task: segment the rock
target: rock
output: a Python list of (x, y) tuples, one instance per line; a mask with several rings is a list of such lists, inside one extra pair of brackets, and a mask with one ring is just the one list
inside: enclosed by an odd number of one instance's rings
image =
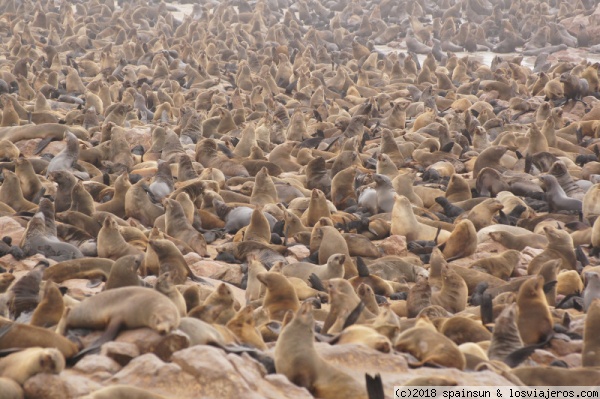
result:
[[(140, 350), (135, 344), (126, 342), (117, 342), (114, 341), (103, 344), (101, 348), (101, 355), (106, 358), (110, 359), (118, 365), (123, 366), (127, 365), (132, 359), (140, 355)], [(116, 369), (112, 374), (117, 371)]]
[(297, 260), (300, 260), (305, 258), (309, 256), (310, 252), (309, 248), (303, 245), (296, 245), (289, 247), (287, 251)]
[(549, 350), (551, 350), (556, 356), (560, 357), (568, 355), (572, 353), (581, 353), (583, 346), (583, 340), (579, 340), (567, 341), (560, 339), (553, 339), (550, 343)]
[[(240, 375), (255, 392), (266, 398), (312, 398), (308, 390), (299, 387), (290, 382), (285, 376), (278, 374), (265, 376), (265, 371), (263, 366), (249, 357), (246, 353), (239, 356), (230, 353), (227, 358)], [(268, 377), (279, 377), (270, 379)]]
[(327, 360), (362, 383), (365, 379), (365, 373), (374, 374), (381, 374), (385, 392), (391, 392), (394, 386), (399, 386), (413, 378), (425, 376), (441, 376), (456, 380), (458, 385), (473, 386), (500, 385), (514, 385), (504, 378), (491, 371), (483, 371), (475, 373), (461, 371), (449, 368), (437, 369), (425, 367), (410, 369), (405, 358), (396, 354), (385, 354), (364, 346), (355, 344), (332, 345), (317, 343), (315, 349)]
[(129, 143), (133, 147), (140, 145), (147, 149), (151, 148), (152, 145), (151, 140), (150, 128), (138, 127), (133, 128), (125, 129), (125, 138)]
[(582, 367), (582, 357), (581, 353), (572, 353), (565, 356), (558, 358), (563, 361), (567, 364), (569, 368)]
[(381, 252), (382, 251), (384, 255), (388, 255), (407, 256), (407, 246), (406, 237), (398, 235), (391, 235), (391, 236), (381, 241), (378, 246)]
[[(169, 360), (173, 352), (185, 348), (189, 345), (189, 338), (180, 332), (174, 332), (163, 336), (155, 331), (148, 328), (129, 330), (123, 332), (118, 336), (116, 341), (120, 343), (127, 343), (135, 345), (142, 354), (151, 352), (155, 354), (160, 358), (164, 360)], [(128, 358), (134, 351), (122, 354)]]
[(554, 360), (558, 360), (556, 356), (550, 352), (545, 350), (538, 349), (534, 351), (535, 352), (531, 355), (531, 359), (540, 365), (550, 365)]
[(203, 397), (216, 398), (216, 395), (204, 395), (204, 387), (191, 375), (187, 373), (178, 365), (174, 363), (163, 363), (156, 355), (148, 353), (140, 356), (134, 359), (125, 367), (105, 383), (108, 384), (122, 384), (135, 386), (159, 394), (172, 397), (176, 397), (181, 399)]
[[(72, 369), (85, 374), (93, 374), (99, 372), (106, 372), (112, 375), (119, 371), (122, 367), (122, 364), (118, 363), (112, 356), (104, 354), (98, 355), (93, 354), (86, 356), (77, 363)], [(112, 347), (132, 346), (137, 351), (137, 355), (133, 356), (134, 357), (140, 354), (135, 346), (131, 344), (120, 343), (116, 342), (110, 342), (102, 346), (101, 353), (106, 352)]]
[(23, 386), (26, 399), (52, 399), (59, 398), (70, 399), (75, 397), (68, 391), (66, 382), (58, 375), (42, 373), (44, 374), (38, 374), (28, 379)]
[(113, 375), (106, 372), (97, 372), (91, 376), (89, 375), (83, 375), (71, 370), (65, 370), (59, 375), (66, 383), (68, 392), (75, 398), (78, 398), (98, 389), (102, 387), (103, 382)]
[(24, 232), (25, 232), (25, 228), (19, 223), (11, 217), (4, 216), (0, 218), (0, 226), (1, 238), (8, 236), (12, 238), (13, 245), (18, 245), (21, 239)]
[[(199, 276), (212, 278), (217, 280), (221, 280), (236, 285), (241, 284), (243, 274), (240, 265), (234, 264), (229, 264), (222, 262), (211, 260), (201, 260), (197, 259), (197, 254), (187, 254), (185, 257), (188, 264), (194, 273)], [(194, 260), (191, 263), (190, 260)]]

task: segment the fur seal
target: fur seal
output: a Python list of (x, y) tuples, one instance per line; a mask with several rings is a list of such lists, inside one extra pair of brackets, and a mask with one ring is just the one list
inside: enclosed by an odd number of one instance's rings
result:
[(183, 207), (179, 202), (172, 199), (165, 199), (165, 215), (166, 233), (172, 237), (187, 243), (193, 250), (201, 256), (207, 256), (206, 241), (203, 235), (194, 228), (184, 213)]
[(585, 321), (583, 338), (582, 359), (582, 367), (598, 367), (600, 364), (600, 358), (598, 355), (600, 348), (600, 340), (596, 331), (596, 327), (600, 317), (600, 300), (596, 299), (589, 305)]
[(292, 383), (307, 388), (314, 396), (326, 399), (334, 399), (348, 397), (368, 399), (367, 390), (351, 377), (325, 361), (318, 353), (314, 346), (313, 328), (314, 322), (311, 305), (305, 301), (298, 310), (291, 321), (284, 327), (277, 341), (275, 348), (275, 367), (277, 372), (286, 376)]
[(114, 263), (112, 260), (99, 258), (80, 258), (61, 262), (60, 262), (45, 269), (43, 275), (43, 280), (50, 280), (59, 283), (71, 279), (86, 278), (91, 280), (100, 278), (101, 279), (106, 280)]
[(142, 286), (142, 283), (138, 276), (137, 272), (143, 260), (143, 256), (140, 254), (135, 255), (126, 255), (118, 258), (112, 266), (104, 287), (104, 290), (108, 290), (122, 287), (133, 286)]
[(489, 237), (501, 244), (506, 248), (521, 251), (526, 247), (530, 247), (540, 249), (544, 249), (548, 244), (548, 240), (542, 235), (533, 233), (520, 235), (516, 235), (506, 231), (496, 231), (488, 233)]
[(40, 373), (45, 373), (58, 374), (65, 369), (65, 359), (63, 355), (59, 350), (52, 348), (28, 348), (19, 352), (11, 354), (0, 360), (0, 376), (12, 379), (22, 386), (28, 378)]
[(38, 212), (31, 218), (29, 222), (20, 246), (25, 254), (28, 256), (38, 253), (42, 253), (46, 257), (60, 262), (61, 261), (79, 258), (84, 256), (78, 248), (68, 243), (60, 242), (56, 236), (48, 234), (45, 222), (44, 213)]
[(271, 319), (281, 321), (289, 310), (296, 312), (300, 307), (300, 303), (293, 287), (286, 277), (280, 274), (273, 272), (263, 272), (257, 274), (257, 278), (266, 288), (266, 292), (263, 301), (263, 307), (266, 308)]
[(175, 245), (175, 244), (168, 240), (156, 239), (158, 240), (150, 240), (148, 244), (153, 249), (157, 256), (160, 266), (160, 273), (170, 272), (174, 283), (176, 285), (185, 283), (187, 277), (197, 282), (206, 283), (205, 280), (197, 276), (192, 272), (180, 251)]
[(33, 326), (37, 326), (46, 328), (57, 325), (63, 314), (65, 307), (62, 295), (56, 283), (48, 280), (44, 284), (42, 299), (34, 311), (30, 323)]
[(412, 206), (407, 198), (403, 196), (397, 196), (394, 205), (392, 212), (391, 234), (406, 236), (407, 241), (423, 240), (432, 241), (437, 238), (438, 242), (445, 242), (450, 236), (450, 232), (442, 229), (438, 232), (437, 228), (421, 223), (417, 220), (413, 211)]
[(553, 320), (547, 304), (546, 297), (543, 291), (544, 279), (542, 276), (536, 276), (524, 282), (519, 290), (516, 301), (518, 309), (517, 325), (524, 344), (535, 344), (546, 341), (553, 332)]
[(443, 254), (446, 259), (451, 260), (469, 256), (475, 253), (478, 244), (476, 228), (469, 219), (459, 221), (449, 237), (443, 245)]
[(342, 254), (333, 254), (328, 259), (326, 264), (322, 266), (301, 262), (285, 265), (282, 270), (283, 275), (290, 277), (295, 277), (300, 278), (305, 281), (309, 281), (309, 277), (314, 273), (320, 280), (328, 280), (334, 278), (343, 278), (344, 274), (344, 264), (346, 260), (346, 255)]
[(396, 340), (394, 344), (395, 349), (403, 352), (407, 352), (414, 356), (418, 359), (418, 363), (412, 364), (415, 366), (425, 365), (429, 364), (439, 366), (456, 368), (463, 371), (466, 365), (466, 360), (463, 354), (455, 343), (451, 340), (438, 332), (432, 324), (428, 321), (419, 320), (415, 326), (401, 333)]
[(452, 313), (456, 313), (465, 309), (467, 305), (468, 293), (468, 288), (466, 283), (462, 277), (452, 269), (450, 269), (447, 265), (443, 265), (441, 272), (441, 290), (432, 293), (431, 300), (432, 305), (437, 305), (442, 307)]
[(517, 322), (517, 304), (513, 303), (505, 307), (498, 317), (495, 319), (494, 328), (489, 348), (488, 349), (488, 358), (491, 360), (495, 360), (504, 361), (508, 355), (523, 347), (523, 342), (519, 333)]
[(254, 309), (250, 306), (246, 306), (238, 311), (234, 317), (226, 324), (227, 328), (232, 331), (242, 344), (249, 345), (258, 349), (263, 350), (267, 349), (266, 345), (263, 339), (255, 325), (254, 314)]
[(91, 345), (86, 351), (98, 348), (102, 344), (113, 339), (122, 328), (129, 329), (148, 327), (162, 334), (168, 333), (178, 327), (180, 320), (178, 309), (169, 298), (158, 292), (149, 288), (139, 287), (122, 287), (101, 292), (84, 300), (74, 307), (67, 316), (65, 328), (70, 329), (74, 328), (101, 329), (105, 330), (102, 336)]
[(569, 198), (554, 176), (552, 175), (543, 175), (538, 177), (543, 184), (546, 192), (546, 199), (549, 206), (550, 212), (565, 210), (570, 211), (576, 211), (578, 212), (582, 210), (582, 201), (573, 198)]
[(121, 233), (118, 225), (116, 221), (112, 216), (107, 216), (98, 234), (97, 240), (98, 256), (102, 258), (107, 258), (116, 261), (122, 257), (129, 255), (141, 255), (143, 254), (142, 250), (126, 242)]
[(475, 262), (471, 263), (470, 267), (490, 274), (496, 277), (506, 280), (511, 276), (520, 259), (520, 255), (518, 251), (514, 250), (507, 250), (498, 255), (476, 260)]
[(562, 269), (571, 270), (575, 270), (576, 262), (574, 251), (572, 238), (566, 231), (557, 229), (552, 226), (545, 226), (543, 229), (546, 235), (548, 241), (548, 245), (543, 252), (532, 259), (527, 268), (528, 274), (536, 274), (544, 263), (550, 260), (557, 259), (562, 259)]

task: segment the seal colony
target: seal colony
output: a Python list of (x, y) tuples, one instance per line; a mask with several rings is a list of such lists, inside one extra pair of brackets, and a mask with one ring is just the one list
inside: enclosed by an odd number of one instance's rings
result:
[[(112, 356), (126, 368), (131, 357), (111, 354), (106, 345), (128, 334), (147, 334), (151, 352), (164, 362), (177, 361), (182, 349), (208, 345), (256, 363), (262, 376), (275, 373), (318, 398), (382, 398), (398, 384), (474, 385), (481, 374), (501, 385), (599, 385), (600, 254), (600, 87), (597, 63), (572, 58), (573, 47), (596, 49), (598, 2), (450, 0), (440, 1), (206, 1), (194, 5), (191, 13), (178, 21), (173, 4), (106, 0), (49, 2), (7, 0), (0, 5), (0, 169), (0, 223), (13, 229), (2, 233), (0, 253), (0, 386), (15, 397), (30, 396), (28, 380), (40, 373), (63, 375), (89, 356)], [(86, 384), (87, 397), (186, 397), (148, 380), (136, 387), (105, 380), (103, 390)], [(375, 365), (383, 355), (402, 365), (392, 372), (327, 357), (332, 344), (349, 358), (366, 349)], [(496, 53), (490, 65), (478, 62), (477, 53), (457, 56), (462, 51)], [(448, 380), (434, 374), (441, 367), (458, 369)], [(530, 67), (523, 62), (523, 56), (537, 57)], [(380, 45), (400, 51), (381, 52)]]

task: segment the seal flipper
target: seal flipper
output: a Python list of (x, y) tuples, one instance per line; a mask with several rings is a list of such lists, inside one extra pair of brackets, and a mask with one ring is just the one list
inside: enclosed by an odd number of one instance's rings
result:
[(190, 271), (189, 274), (189, 276), (191, 280), (205, 285), (212, 286), (213, 286), (213, 284), (202, 278), (197, 276)]
[(344, 329), (356, 323), (365, 306), (364, 302), (360, 301), (353, 311), (349, 314), (344, 323), (343, 328)]
[(370, 276), (370, 272), (366, 264), (362, 258), (363, 257), (357, 256), (356, 261), (356, 265), (358, 272), (358, 276), (363, 278), (368, 277)]
[(313, 289), (314, 289), (321, 292), (327, 292), (320, 279), (315, 273), (311, 273), (309, 277), (309, 281)]
[(376, 374), (374, 377), (367, 373), (365, 374), (367, 393), (369, 399), (384, 399), (385, 397), (384, 389), (380, 373)]
[(481, 297), (481, 301), (480, 310), (482, 325), (486, 325), (494, 322), (493, 311), (493, 305), (492, 298), (490, 294), (484, 292)]
[(36, 147), (36, 148), (33, 154), (36, 155), (38, 154), (46, 148), (53, 139), (52, 137), (46, 137), (41, 140)]
[(504, 359), (504, 363), (508, 365), (509, 367), (514, 368), (516, 367), (529, 357), (536, 349), (540, 349), (547, 345), (553, 338), (553, 334), (550, 334), (546, 340), (540, 343), (529, 345), (521, 348), (511, 353)]
[(70, 359), (69, 360), (69, 364), (74, 364), (81, 360), (85, 355), (90, 354), (96, 353), (104, 343), (114, 340), (118, 334), (121, 330), (124, 324), (122, 320), (118, 318), (113, 318), (115, 319), (111, 319), (104, 333), (95, 341), (87, 348), (83, 349)]

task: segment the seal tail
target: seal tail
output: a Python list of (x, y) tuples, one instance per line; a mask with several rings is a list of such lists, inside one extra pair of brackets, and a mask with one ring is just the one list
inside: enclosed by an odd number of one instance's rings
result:
[(376, 376), (372, 376), (366, 372), (365, 376), (366, 382), (367, 394), (369, 399), (385, 399), (384, 389), (380, 373), (375, 375)]

